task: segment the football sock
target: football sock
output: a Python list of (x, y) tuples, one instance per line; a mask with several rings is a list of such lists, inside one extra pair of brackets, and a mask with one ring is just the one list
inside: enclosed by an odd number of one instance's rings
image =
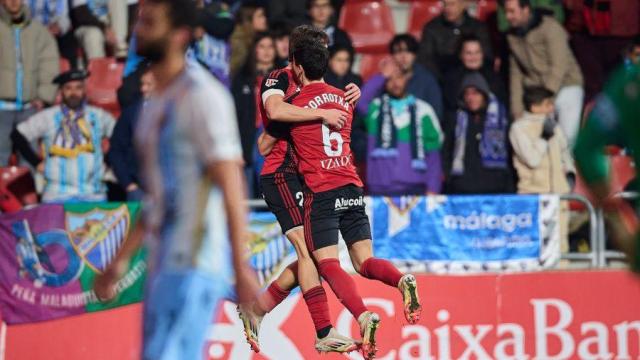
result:
[(305, 301), (312, 319), (318, 338), (323, 338), (327, 336), (332, 327), (326, 293), (321, 284), (309, 290), (302, 295)]
[(362, 300), (357, 291), (356, 284), (349, 274), (346, 273), (341, 267), (338, 259), (324, 259), (318, 263), (318, 269), (321, 275), (329, 284), (336, 296), (341, 302), (352, 314), (356, 319), (364, 312), (367, 310)]
[(360, 271), (361, 275), (369, 279), (378, 280), (392, 287), (397, 287), (403, 275), (392, 263), (386, 260), (372, 257), (366, 260), (361, 264)]

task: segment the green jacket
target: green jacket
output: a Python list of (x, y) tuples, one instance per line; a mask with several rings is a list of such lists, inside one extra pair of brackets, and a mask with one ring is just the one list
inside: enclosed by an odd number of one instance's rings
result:
[(0, 99), (16, 99), (18, 86), (16, 51), (16, 36), (19, 36), (22, 58), (22, 99), (24, 103), (39, 99), (48, 103), (53, 103), (55, 99), (57, 88), (52, 82), (53, 78), (59, 73), (60, 66), (58, 48), (55, 40), (46, 28), (37, 21), (33, 21), (27, 7), (23, 6), (25, 20), (23, 24), (19, 25), (12, 24), (11, 17), (1, 5), (0, 7)]

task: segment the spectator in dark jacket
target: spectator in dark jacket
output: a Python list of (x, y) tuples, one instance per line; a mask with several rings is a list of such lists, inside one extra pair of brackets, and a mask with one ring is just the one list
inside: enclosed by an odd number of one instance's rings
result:
[(268, 15), (269, 24), (274, 24), (279, 22), (283, 22), (287, 24), (292, 28), (303, 24), (307, 22), (307, 12), (306, 1), (300, 0), (270, 0), (268, 3), (267, 15)]
[(134, 102), (123, 110), (111, 136), (110, 143), (110, 149), (108, 155), (108, 160), (111, 165), (120, 186), (126, 191), (127, 197), (127, 201), (138, 201), (142, 199), (143, 193), (141, 189), (138, 168), (137, 158), (134, 147), (133, 140), (134, 133), (140, 113), (144, 109), (145, 103), (150, 95), (155, 90), (155, 80), (153, 74), (146, 66), (140, 79), (140, 92), (141, 96)]
[(451, 194), (485, 194), (510, 193), (514, 191), (514, 179), (513, 170), (510, 162), (508, 132), (508, 114), (505, 108), (490, 91), (489, 86), (481, 74), (476, 72), (464, 76), (460, 90), (460, 105), (453, 118), (447, 121), (448, 126), (445, 130), (445, 144), (443, 150), (443, 162), (446, 176), (445, 191)]
[(483, 52), (487, 58), (493, 59), (493, 54), (488, 30), (485, 24), (476, 19), (472, 18), (467, 12), (466, 0), (442, 0), (444, 6), (442, 14), (425, 25), (423, 29), (418, 60), (421, 64), (425, 66), (433, 72), (441, 79), (444, 74), (449, 68), (453, 64), (457, 63), (457, 45), (461, 36), (469, 34), (475, 34), (479, 39), (482, 45)]
[(353, 49), (345, 46), (335, 45), (337, 46), (330, 47), (329, 52), (330, 51), (329, 68), (324, 78), (326, 83), (339, 89), (344, 89), (349, 83), (353, 83), (360, 87), (362, 86), (362, 78), (358, 75), (353, 73), (351, 69), (353, 58)]
[(254, 197), (258, 194), (254, 192), (256, 180), (256, 160), (260, 160), (256, 150), (257, 130), (262, 124), (262, 119), (259, 111), (260, 95), (260, 86), (265, 76), (275, 68), (276, 52), (273, 38), (266, 33), (259, 33), (256, 37), (249, 60), (244, 68), (234, 79), (232, 85), (232, 92), (237, 113), (238, 125), (243, 151), (243, 158), (245, 162), (245, 170), (248, 181), (250, 197)]
[(308, 0), (308, 6), (309, 10), (310, 24), (324, 31), (329, 36), (329, 46), (335, 46), (333, 45), (352, 47), (352, 41), (347, 33), (335, 25), (333, 20), (334, 10), (333, 6), (330, 0)]
[(458, 52), (459, 56), (459, 63), (444, 74), (443, 89), (443, 94), (446, 112), (456, 111), (459, 103), (459, 90), (464, 76), (473, 72), (480, 72), (487, 81), (491, 91), (498, 99), (503, 104), (508, 104), (508, 99), (506, 89), (506, 83), (499, 73), (495, 72), (492, 67), (491, 59), (487, 58), (484, 54), (480, 40), (474, 35), (466, 35), (461, 38)]
[(387, 64), (382, 67), (389, 69), (375, 75), (369, 79), (362, 89), (362, 96), (357, 106), (358, 113), (362, 115), (366, 114), (371, 101), (376, 97), (382, 94), (385, 82), (394, 72), (394, 66), (399, 66), (402, 72), (409, 77), (409, 82), (407, 88), (408, 93), (428, 103), (435, 111), (438, 117), (442, 117), (443, 113), (442, 93), (436, 77), (428, 70), (416, 62), (416, 56), (418, 49), (418, 42), (414, 37), (408, 34), (401, 34), (395, 36), (390, 43), (389, 49), (393, 57), (393, 61), (396, 65)]

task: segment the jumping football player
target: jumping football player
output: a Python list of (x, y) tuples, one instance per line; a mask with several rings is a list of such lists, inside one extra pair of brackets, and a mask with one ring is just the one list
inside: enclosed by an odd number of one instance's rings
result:
[[(292, 148), (286, 140), (278, 140), (274, 139), (274, 146), (266, 156), (260, 179), (262, 193), (270, 211), (275, 214), (283, 232), (294, 246), (298, 260), (287, 267), (279, 277), (271, 283), (255, 304), (238, 307), (239, 315), (243, 323), (246, 338), (254, 352), (260, 352), (259, 337), (259, 329), (263, 316), (272, 310), (287, 297), (292, 289), (299, 285), (313, 321), (316, 332), (315, 349), (320, 352), (349, 352), (357, 349), (359, 344), (353, 339), (340, 335), (331, 324), (327, 298), (314, 263), (305, 245), (302, 204), (303, 188), (297, 172), (297, 160)], [(272, 72), (263, 82), (261, 89), (262, 102), (260, 108), (265, 128), (271, 128), (270, 120), (297, 122), (313, 119), (341, 128), (346, 120), (346, 112), (339, 109), (306, 109), (289, 104), (284, 100), (298, 93), (300, 83), (294, 77), (290, 67)], [(297, 43), (303, 40), (313, 42), (326, 49), (327, 35), (322, 31), (309, 26), (300, 26), (293, 30), (290, 39), (290, 50), (294, 51)], [(354, 103), (360, 98), (360, 89), (353, 84), (348, 84), (346, 99)]]
[(369, 219), (365, 211), (363, 185), (356, 172), (350, 147), (350, 137), (354, 106), (346, 101), (344, 92), (328, 85), (322, 80), (328, 65), (328, 50), (314, 42), (302, 39), (293, 50), (292, 69), (302, 85), (301, 91), (288, 99), (293, 105), (311, 109), (339, 109), (349, 113), (347, 121), (341, 129), (335, 129), (320, 121), (297, 123), (291, 126), (290, 138), (298, 155), (298, 170), (303, 177), (306, 186), (304, 194), (304, 232), (307, 249), (312, 252), (320, 273), (340, 300), (359, 322), (362, 338), (362, 351), (366, 358), (373, 358), (377, 350), (375, 336), (380, 320), (378, 314), (367, 310), (352, 278), (341, 268), (338, 258), (338, 231), (347, 244), (354, 269), (364, 277), (377, 280), (399, 289), (403, 297), (405, 318), (412, 325), (419, 320), (421, 309), (415, 276), (409, 274), (403, 275), (389, 261), (373, 257)]

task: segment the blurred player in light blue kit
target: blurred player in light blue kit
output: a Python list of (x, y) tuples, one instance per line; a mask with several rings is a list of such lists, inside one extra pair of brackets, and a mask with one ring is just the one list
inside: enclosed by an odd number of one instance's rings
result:
[(259, 289), (253, 272), (246, 261), (246, 212), (242, 157), (233, 101), (225, 88), (199, 65), (186, 63), (184, 54), (192, 35), (192, 28), (196, 19), (194, 2), (187, 0), (145, 0), (136, 28), (137, 53), (152, 62), (152, 71), (157, 81), (157, 92), (153, 94), (136, 128), (135, 143), (141, 166), (142, 180), (145, 195), (142, 219), (112, 264), (95, 282), (96, 293), (102, 300), (115, 297), (115, 284), (126, 272), (130, 258), (144, 239), (149, 252), (149, 268), (144, 303), (143, 359), (173, 359), (188, 360), (201, 358), (206, 335), (219, 301), (226, 297), (233, 297), (232, 281), (234, 274), (236, 295), (239, 302), (252, 300)]

